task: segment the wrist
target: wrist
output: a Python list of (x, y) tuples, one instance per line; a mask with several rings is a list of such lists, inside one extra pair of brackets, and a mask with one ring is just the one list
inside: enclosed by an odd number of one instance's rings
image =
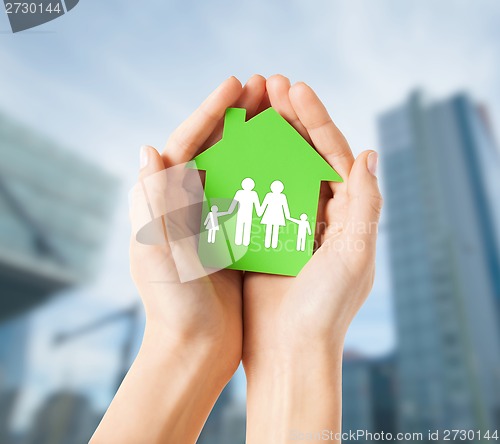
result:
[(248, 374), (247, 377), (250, 383), (252, 379), (271, 378), (285, 375), (289, 375), (291, 379), (302, 377), (304, 373), (309, 373), (314, 370), (321, 372), (325, 371), (329, 372), (336, 369), (341, 368), (343, 348), (343, 339), (335, 342), (325, 341), (318, 342), (305, 347), (301, 344), (296, 344), (285, 347), (279, 347), (259, 350), (255, 350), (251, 353), (245, 352), (243, 362)]
[(310, 360), (320, 362), (327, 358), (334, 356), (341, 357), (343, 352), (345, 335), (342, 331), (336, 330), (335, 338), (325, 333), (322, 334), (305, 332), (298, 332), (292, 331), (288, 328), (281, 334), (279, 334), (279, 328), (275, 328), (274, 337), (270, 338), (260, 333), (252, 335), (252, 331), (245, 335), (243, 361), (245, 368), (257, 368), (271, 366), (269, 365), (292, 368), (296, 368)]
[(191, 370), (193, 374), (206, 372), (210, 369), (210, 375), (213, 383), (224, 386), (229, 381), (236, 370), (241, 360), (241, 346), (235, 350), (230, 350), (222, 341), (204, 337), (202, 335), (190, 337), (178, 336), (168, 331), (163, 324), (147, 320), (144, 335), (138, 357), (149, 360), (159, 367), (168, 366), (173, 361), (177, 361)]
[[(183, 341), (166, 334), (164, 329), (148, 321), (140, 350), (117, 393), (100, 426), (92, 439), (93, 443), (119, 442), (124, 443), (151, 442), (195, 442), (200, 431), (217, 398), (230, 378), (226, 368), (222, 367), (220, 350), (199, 341)], [(134, 420), (123, 421), (123, 416)]]
[(247, 379), (247, 409), (248, 425), (247, 442), (250, 444), (262, 442), (271, 442), (280, 443), (289, 442), (293, 433), (321, 432), (323, 430), (340, 431), (341, 404), (342, 342), (330, 348), (325, 343), (311, 346), (310, 350), (299, 349), (256, 355), (249, 363), (245, 358), (244, 363)]

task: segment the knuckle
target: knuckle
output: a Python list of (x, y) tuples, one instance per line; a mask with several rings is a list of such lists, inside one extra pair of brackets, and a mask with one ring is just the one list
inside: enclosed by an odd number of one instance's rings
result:
[(211, 109), (210, 107), (206, 106), (202, 106), (198, 109), (203, 119), (208, 121), (212, 123), (217, 123), (221, 118), (221, 117), (217, 111)]
[(173, 148), (173, 150), (178, 151), (182, 153), (189, 153), (193, 151), (193, 150), (197, 148), (193, 143), (193, 142), (183, 137), (179, 136), (179, 134), (175, 132), (172, 135), (167, 144), (167, 147)]
[(380, 193), (379, 193), (372, 195), (370, 201), (373, 209), (379, 216), (381, 212), (383, 207), (384, 202), (383, 198)]
[(382, 213), (382, 208), (384, 204), (384, 200), (380, 194), (376, 194), (371, 197), (369, 201), (370, 202), (370, 206), (373, 211), (377, 217), (378, 218), (379, 218), (381, 213)]

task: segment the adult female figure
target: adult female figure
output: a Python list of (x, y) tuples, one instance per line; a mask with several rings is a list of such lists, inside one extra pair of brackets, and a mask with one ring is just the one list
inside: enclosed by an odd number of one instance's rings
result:
[(281, 181), (277, 180), (270, 185), (271, 192), (266, 194), (261, 207), (261, 214), (264, 213), (260, 223), (266, 225), (265, 242), (265, 248), (277, 248), (280, 227), (286, 225), (285, 221), (290, 218), (290, 213), (287, 200), (286, 195), (282, 193), (284, 189), (284, 185)]

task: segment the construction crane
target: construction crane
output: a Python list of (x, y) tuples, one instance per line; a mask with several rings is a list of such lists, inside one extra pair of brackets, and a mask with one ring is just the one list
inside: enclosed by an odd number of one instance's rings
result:
[(126, 318), (130, 324), (125, 340), (121, 349), (120, 358), (120, 364), (116, 380), (115, 389), (117, 391), (129, 368), (130, 363), (133, 358), (132, 354), (134, 341), (139, 323), (139, 318), (141, 311), (141, 304), (138, 302), (127, 308), (106, 315), (72, 331), (59, 333), (53, 339), (53, 344), (57, 347), (108, 325)]

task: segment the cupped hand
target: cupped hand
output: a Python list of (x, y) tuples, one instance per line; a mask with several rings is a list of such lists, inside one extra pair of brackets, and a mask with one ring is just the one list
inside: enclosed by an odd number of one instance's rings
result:
[(305, 354), (317, 348), (327, 353), (341, 349), (348, 326), (368, 295), (374, 281), (377, 228), (382, 202), (376, 176), (377, 153), (370, 151), (363, 152), (355, 160), (345, 138), (332, 121), (324, 106), (310, 87), (303, 83), (292, 85), (285, 77), (277, 75), (267, 79), (267, 91), (271, 105), (310, 142), (323, 157), (343, 177), (344, 183), (322, 183), (317, 221), (316, 252), (297, 277), (289, 277), (246, 272), (244, 279), (244, 339), (243, 362), (248, 375), (262, 362), (271, 359), (285, 359), (292, 354)]
[[(156, 245), (146, 245), (137, 241), (134, 229), (130, 243), (130, 254), (131, 274), (145, 306), (147, 323), (145, 337), (151, 337), (158, 345), (175, 343), (202, 349), (206, 352), (218, 354), (217, 363), (224, 377), (230, 377), (240, 363), (242, 344), (242, 272), (225, 270), (185, 283), (180, 282), (166, 231), (163, 230), (164, 241)], [(141, 152), (141, 169), (139, 175), (139, 187), (164, 169), (187, 162), (197, 154), (220, 138), (226, 108), (233, 106), (246, 108), (249, 116), (255, 115), (262, 103), (266, 103), (265, 79), (254, 75), (243, 88), (236, 78), (232, 77), (221, 84), (206, 100), (170, 137), (161, 156), (153, 147), (145, 146)], [(144, 218), (140, 213), (146, 205), (132, 195), (130, 215), (133, 227), (139, 225)], [(160, 179), (156, 185), (155, 193), (162, 194), (164, 185)]]

